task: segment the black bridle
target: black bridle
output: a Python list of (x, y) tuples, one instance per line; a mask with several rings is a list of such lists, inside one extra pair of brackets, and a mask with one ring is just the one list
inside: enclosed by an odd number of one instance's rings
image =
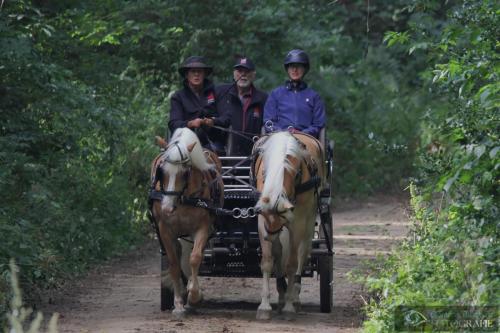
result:
[[(174, 196), (178, 198), (182, 197), (188, 186), (188, 182), (191, 172), (191, 168), (189, 155), (184, 153), (178, 143), (178, 141), (175, 141), (170, 144), (168, 148), (164, 154), (165, 160), (158, 164), (156, 171), (157, 179), (160, 183), (160, 191), (161, 195)], [(184, 187), (179, 191), (164, 191), (164, 184), (162, 168), (164, 161), (176, 165), (180, 165), (186, 169), (183, 173)], [(181, 161), (173, 160), (169, 159), (168, 151), (175, 147), (178, 151), (181, 158)], [(187, 167), (183, 166), (187, 164)]]

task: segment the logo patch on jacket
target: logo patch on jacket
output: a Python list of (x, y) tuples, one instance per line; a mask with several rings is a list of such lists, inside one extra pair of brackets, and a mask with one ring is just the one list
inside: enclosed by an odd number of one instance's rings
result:
[(261, 108), (258, 106), (256, 106), (253, 111), (253, 117), (255, 118), (259, 118), (261, 114)]
[(215, 103), (215, 97), (213, 92), (210, 92), (207, 97), (207, 104), (211, 104)]

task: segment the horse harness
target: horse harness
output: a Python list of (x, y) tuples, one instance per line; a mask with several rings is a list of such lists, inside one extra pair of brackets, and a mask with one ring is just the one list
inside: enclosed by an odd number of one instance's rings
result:
[[(321, 183), (321, 178), (318, 173), (319, 169), (317, 163), (312, 158), (310, 159), (303, 158), (301, 165), (295, 177), (295, 199), (286, 198), (295, 204), (296, 196), (309, 190), (314, 189), (315, 196), (319, 198), (318, 189)], [(256, 171), (260, 166), (263, 160), (260, 158), (260, 147), (268, 138), (264, 138), (254, 149), (252, 155), (253, 156), (251, 171), (252, 169), (251, 178), (255, 187), (257, 176)], [(302, 164), (305, 165), (311, 177), (306, 182), (301, 182), (303, 174)], [(285, 211), (278, 211), (277, 206), (279, 202), (277, 199), (273, 210), (276, 214), (287, 221), (289, 220), (284, 215)], [(283, 226), (279, 229), (275, 231), (270, 231), (264, 226), (269, 235), (275, 234), (281, 231)], [(306, 145), (294, 136), (293, 136), (298, 143), (306, 150)], [(320, 152), (322, 152), (321, 146), (318, 146)], [(282, 196), (286, 196), (286, 194), (281, 194)]]
[[(211, 213), (216, 213), (217, 209), (220, 209), (221, 203), (216, 201), (216, 198), (220, 198), (222, 191), (218, 181), (220, 177), (215, 170), (209, 170), (205, 172), (202, 172), (202, 183), (200, 189), (194, 192), (195, 195), (184, 195), (188, 187), (188, 181), (192, 172), (192, 166), (190, 165), (187, 171), (183, 173), (184, 182), (184, 186), (182, 190), (178, 191), (164, 191), (164, 177), (162, 167), (164, 160), (160, 160), (164, 154), (160, 154), (154, 161), (153, 163), (156, 167), (150, 188), (148, 201), (150, 210), (152, 210), (153, 201), (161, 201), (165, 195), (170, 195), (178, 197), (181, 205), (187, 205), (200, 208), (205, 208)], [(178, 150), (181, 156), (181, 161), (177, 162), (170, 161), (166, 159), (167, 162), (177, 164), (184, 164), (189, 160), (188, 156), (184, 154), (176, 142), (172, 143)], [(208, 185), (211, 197), (215, 199), (207, 199), (200, 196)], [(159, 190), (157, 189), (157, 185), (159, 185)]]

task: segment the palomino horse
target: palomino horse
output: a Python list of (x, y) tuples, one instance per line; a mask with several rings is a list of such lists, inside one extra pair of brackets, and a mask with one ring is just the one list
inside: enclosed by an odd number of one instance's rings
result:
[(282, 311), (287, 318), (292, 318), (300, 306), (299, 294), (301, 287), (301, 278), (303, 266), (310, 253), (318, 205), (318, 194), (323, 184), (325, 176), (323, 147), (316, 139), (306, 134), (291, 134), (287, 132), (276, 132), (257, 141), (254, 147), (255, 160), (253, 170), (257, 189), (261, 194), (255, 208), (260, 212), (258, 220), (258, 229), (262, 252), (261, 267), (263, 278), (262, 300), (257, 311), (257, 319), (269, 319), (271, 315), (269, 280), (274, 266), (279, 296), (278, 308)]
[(159, 143), (167, 149), (154, 160), (151, 173), (152, 179), (152, 205), (151, 210), (154, 221), (169, 262), (169, 271), (174, 293), (174, 309), (172, 313), (177, 317), (181, 317), (185, 315), (184, 296), (186, 292), (182, 278), (180, 257), (181, 247), (177, 237), (190, 236), (193, 240), (193, 248), (189, 257), (190, 277), (187, 286), (187, 305), (195, 305), (201, 301), (202, 296), (198, 281), (198, 272), (203, 256), (203, 252), (216, 217), (211, 208), (221, 207), (223, 202), (223, 184), (220, 176), (221, 170), (221, 164), (216, 154), (203, 150), (195, 133), (187, 128), (180, 128), (175, 131), (168, 145), (165, 141)]

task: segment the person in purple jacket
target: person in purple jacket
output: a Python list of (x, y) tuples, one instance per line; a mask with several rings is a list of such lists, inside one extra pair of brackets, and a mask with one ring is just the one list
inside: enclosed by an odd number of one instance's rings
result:
[(284, 66), (289, 78), (284, 85), (273, 90), (270, 94), (264, 108), (264, 123), (266, 132), (271, 132), (284, 130), (288, 130), (293, 133), (300, 132), (306, 133), (318, 138), (321, 130), (325, 125), (326, 119), (325, 106), (319, 94), (307, 86), (303, 79), (310, 66), (308, 55), (303, 50), (295, 49), (287, 53), (284, 62)]

